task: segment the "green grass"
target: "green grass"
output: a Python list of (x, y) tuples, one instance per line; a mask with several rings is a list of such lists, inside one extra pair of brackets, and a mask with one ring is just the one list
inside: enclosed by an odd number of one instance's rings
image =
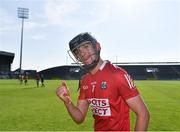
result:
[[(83, 124), (79, 125), (73, 122), (65, 108), (64, 105), (55, 94), (56, 89), (61, 82), (57, 80), (46, 80), (45, 82), (46, 88), (42, 87), (36, 88), (36, 82), (30, 79), (27, 86), (19, 84), (18, 80), (0, 80), (0, 131), (46, 131), (44, 130), (53, 131), (57, 130), (59, 131), (64, 130), (68, 131), (77, 130), (75, 131), (89, 130), (89, 131), (93, 130), (93, 119), (90, 111), (89, 111), (85, 121)], [(180, 130), (180, 81), (135, 81), (136, 84), (148, 107), (150, 111), (151, 117), (149, 128), (149, 130), (154, 131), (167, 131), (171, 130), (176, 131)], [(67, 81), (67, 84), (70, 88), (72, 98), (74, 103), (76, 104), (78, 93), (76, 92), (78, 84), (78, 81)], [(131, 112), (131, 127), (133, 131), (135, 119), (135, 115)]]

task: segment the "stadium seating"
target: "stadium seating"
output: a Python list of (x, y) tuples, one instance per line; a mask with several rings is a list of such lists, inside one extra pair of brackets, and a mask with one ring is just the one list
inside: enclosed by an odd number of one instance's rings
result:
[[(176, 79), (174, 80), (180, 79), (180, 65), (135, 65), (137, 66), (132, 65), (130, 66), (120, 66), (118, 67), (122, 67), (127, 70), (127, 71), (134, 79), (141, 80), (153, 79), (164, 80), (172, 80)], [(149, 72), (147, 70), (148, 68), (151, 69), (149, 68), (153, 69), (157, 69), (157, 71), (153, 71)]]

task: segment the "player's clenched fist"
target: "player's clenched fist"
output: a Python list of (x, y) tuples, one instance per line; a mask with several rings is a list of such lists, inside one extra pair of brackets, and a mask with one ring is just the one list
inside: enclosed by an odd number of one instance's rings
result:
[(65, 82), (61, 82), (63, 83), (58, 87), (56, 91), (56, 95), (63, 101), (65, 102), (63, 103), (71, 103), (71, 101), (69, 89), (66, 84)]

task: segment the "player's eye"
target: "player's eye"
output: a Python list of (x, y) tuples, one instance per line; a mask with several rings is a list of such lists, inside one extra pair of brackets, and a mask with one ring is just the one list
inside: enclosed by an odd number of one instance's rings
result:
[(80, 56), (79, 51), (76, 47), (76, 50), (75, 48), (73, 52), (76, 58), (76, 59), (80, 60), (81, 57)]
[(87, 49), (89, 46), (89, 44), (85, 44), (84, 47), (85, 48)]

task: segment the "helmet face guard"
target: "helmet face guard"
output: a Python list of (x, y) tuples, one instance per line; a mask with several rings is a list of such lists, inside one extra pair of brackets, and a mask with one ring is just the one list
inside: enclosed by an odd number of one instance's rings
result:
[[(88, 33), (82, 33), (78, 35), (72, 39), (69, 43), (70, 50), (68, 52), (69, 55), (75, 63), (80, 65), (81, 66), (85, 69), (89, 71), (91, 70), (98, 64), (100, 56), (100, 51), (97, 50), (96, 47), (97, 42), (95, 38), (93, 37)], [(83, 59), (83, 57), (78, 54), (80, 53), (79, 49), (81, 46), (84, 47), (82, 46), (86, 47), (87, 45), (92, 47), (94, 52), (90, 54), (92, 60), (90, 64), (86, 64), (82, 65)]]

